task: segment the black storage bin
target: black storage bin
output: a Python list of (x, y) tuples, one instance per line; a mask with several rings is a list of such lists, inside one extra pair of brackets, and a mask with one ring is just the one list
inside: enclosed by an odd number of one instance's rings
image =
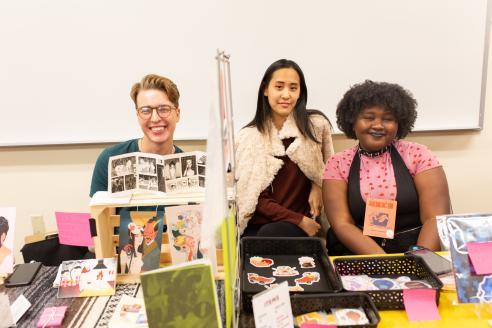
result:
[(63, 261), (72, 260), (76, 260), (88, 258), (95, 258), (94, 253), (89, 252), (87, 247), (64, 245), (59, 243), (58, 234), (47, 239), (27, 244), (22, 247), (21, 251), (25, 263), (32, 261), (42, 262), (41, 263), (46, 266), (59, 266)]
[[(354, 293), (333, 293), (311, 294), (298, 294), (292, 295), (290, 299), (293, 315), (296, 316), (315, 311), (323, 311), (330, 313), (331, 308), (362, 308), (367, 316), (369, 323), (365, 325), (348, 325), (342, 327), (352, 327), (356, 328), (371, 327), (377, 327), (380, 321), (380, 317), (375, 305), (368, 295), (364, 293), (352, 292)], [(254, 327), (254, 316), (250, 313), (246, 313), (242, 312), (240, 316), (239, 323), (239, 327)]]
[[(300, 275), (289, 277), (276, 277), (275, 283), (280, 283), (287, 280), (290, 286), (294, 285), (294, 279), (301, 277), (303, 272), (312, 271), (318, 272), (320, 276), (320, 281), (312, 285), (302, 285), (305, 291), (291, 291), (291, 295), (296, 294), (331, 293), (340, 291), (342, 287), (341, 282), (329, 260), (324, 246), (320, 238), (308, 237), (291, 238), (277, 237), (266, 238), (264, 237), (243, 237), (241, 240), (241, 266), (240, 270), (242, 307), (245, 312), (252, 312), (251, 300), (253, 295), (259, 292), (266, 290), (265, 286), (249, 283), (247, 273), (256, 273), (263, 276), (272, 277), (272, 267), (286, 265), (298, 268)], [(275, 264), (271, 267), (259, 268), (251, 265), (249, 259), (254, 256), (259, 256), (273, 259)], [(315, 264), (315, 268), (300, 268), (298, 258), (303, 256), (313, 257)]]
[[(396, 278), (400, 276), (408, 276), (414, 279), (422, 280), (431, 285), (433, 289), (436, 289), (436, 304), (439, 304), (440, 289), (443, 287), (442, 283), (435, 274), (428, 266), (422, 258), (415, 256), (410, 255), (406, 256), (367, 257), (338, 258), (334, 260), (335, 269), (339, 276), (367, 275), (374, 277), (385, 277)], [(383, 310), (404, 309), (403, 298), (403, 289), (395, 289), (393, 290), (374, 290), (360, 291), (370, 295), (374, 303), (379, 310)]]
[(301, 314), (317, 311), (324, 311), (329, 313), (331, 308), (362, 308), (367, 316), (369, 323), (365, 325), (347, 325), (342, 327), (352, 327), (356, 328), (371, 327), (377, 327), (380, 320), (380, 317), (376, 307), (368, 295), (364, 293), (353, 292), (349, 293), (319, 294), (303, 295), (299, 294), (291, 296), (291, 306), (294, 316), (303, 315)]

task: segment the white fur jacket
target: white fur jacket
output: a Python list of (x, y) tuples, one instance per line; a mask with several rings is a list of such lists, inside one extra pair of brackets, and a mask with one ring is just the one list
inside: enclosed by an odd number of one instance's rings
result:
[[(237, 184), (237, 193), (236, 198), (238, 209), (238, 218), (240, 233), (242, 234), (249, 220), (255, 211), (260, 193), (268, 187), (283, 164), (282, 160), (275, 157), (287, 155), (311, 181), (321, 186), (325, 161), (333, 154), (333, 147), (331, 137), (331, 128), (328, 121), (322, 116), (314, 114), (310, 116), (316, 138), (322, 142), (318, 144), (301, 134), (292, 115), (288, 117), (279, 132), (271, 123), (269, 133), (261, 134), (256, 127), (243, 128), (239, 133), (236, 144), (236, 168), (235, 172)], [(287, 149), (283, 146), (282, 139), (291, 138), (296, 138)]]

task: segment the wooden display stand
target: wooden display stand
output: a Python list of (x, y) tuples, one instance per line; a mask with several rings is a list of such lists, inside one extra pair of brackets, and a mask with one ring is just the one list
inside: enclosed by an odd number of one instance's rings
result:
[[(110, 199), (92, 202), (90, 207), (91, 217), (95, 219), (97, 234), (94, 238), (95, 250), (96, 258), (108, 258), (117, 256), (116, 250), (119, 244), (119, 236), (114, 234), (115, 227), (119, 227), (120, 221), (120, 216), (115, 214), (115, 209), (119, 207), (135, 207), (165, 205), (163, 206), (198, 204), (204, 201), (204, 192), (196, 192), (198, 193), (154, 195), (134, 195), (129, 203), (114, 202), (112, 203)], [(169, 242), (167, 233), (163, 233), (160, 260), (160, 267), (167, 266), (172, 264)], [(217, 249), (217, 264), (219, 273), (215, 279), (223, 279), (223, 269), (222, 265), (223, 261), (222, 253), (222, 249)], [(118, 283), (126, 282), (126, 283), (139, 281), (139, 275), (118, 275)]]

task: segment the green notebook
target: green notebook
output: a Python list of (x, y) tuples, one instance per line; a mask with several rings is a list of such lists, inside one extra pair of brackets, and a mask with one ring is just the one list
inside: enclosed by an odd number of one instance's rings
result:
[(170, 327), (174, 328), (183, 327), (222, 327), (214, 278), (211, 263), (207, 260), (201, 259), (150, 271), (141, 274), (141, 280), (149, 327)]

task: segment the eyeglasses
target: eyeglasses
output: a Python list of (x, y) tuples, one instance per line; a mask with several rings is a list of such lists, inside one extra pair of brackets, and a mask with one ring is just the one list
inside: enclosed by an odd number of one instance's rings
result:
[(167, 105), (161, 105), (154, 107), (148, 106), (144, 106), (136, 109), (137, 111), (138, 116), (143, 119), (149, 119), (152, 115), (155, 109), (158, 115), (158, 116), (162, 118), (166, 118), (170, 115), (171, 111), (176, 109), (177, 108)]

